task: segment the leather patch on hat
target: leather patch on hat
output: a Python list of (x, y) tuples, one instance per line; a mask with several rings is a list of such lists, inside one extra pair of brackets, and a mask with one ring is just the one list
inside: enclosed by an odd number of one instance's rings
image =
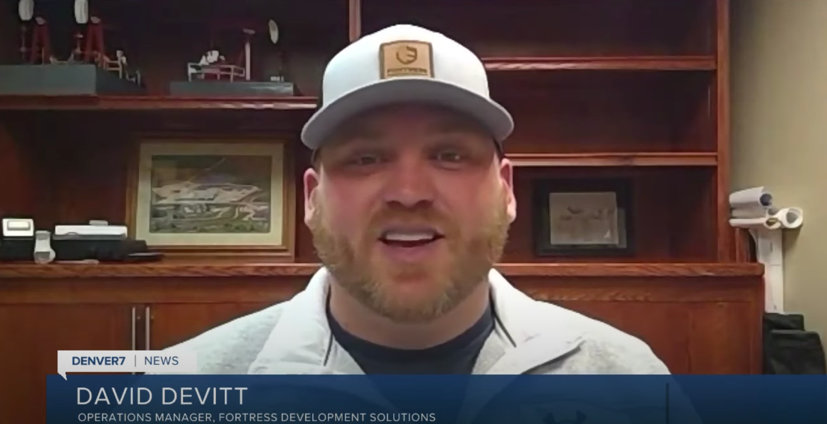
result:
[(383, 79), (406, 76), (413, 76), (434, 78), (432, 47), (430, 43), (419, 41), (395, 41), (393, 42), (383, 43), (380, 47), (380, 78)]

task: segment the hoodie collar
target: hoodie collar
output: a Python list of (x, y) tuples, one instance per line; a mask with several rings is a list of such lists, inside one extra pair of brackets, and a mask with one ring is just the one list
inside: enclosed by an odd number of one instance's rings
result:
[[(357, 374), (361, 372), (355, 361), (334, 342), (326, 317), (325, 304), (332, 276), (326, 268), (322, 268), (314, 274), (305, 290), (283, 304), (282, 313), (268, 338), (249, 369), (249, 374)], [(491, 369), (491, 373), (522, 373), (512, 371), (531, 362), (549, 362), (574, 348), (582, 338), (579, 330), (567, 325), (564, 319), (551, 319), (546, 312), (543, 319), (539, 319), (538, 302), (516, 289), (497, 271), (492, 269), (489, 274), (489, 282), (498, 323), (511, 341), (514, 347)], [(540, 344), (542, 349), (526, 349)]]

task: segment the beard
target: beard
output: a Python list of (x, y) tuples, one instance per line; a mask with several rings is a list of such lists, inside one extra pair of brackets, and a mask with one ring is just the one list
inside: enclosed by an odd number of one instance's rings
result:
[[(428, 323), (454, 309), (482, 284), (486, 283), (489, 272), (502, 255), (510, 223), (507, 213), (505, 197), (501, 194), (493, 205), (485, 210), (482, 225), (472, 229), (460, 229), (456, 219), (438, 212), (430, 206), (405, 207), (388, 205), (369, 218), (366, 230), (353, 242), (329, 225), (328, 212), (322, 201), (316, 201), (316, 211), (308, 223), (318, 256), (335, 279), (335, 283), (365, 307), (396, 323)], [(448, 252), (435, 254), (433, 260), (414, 262), (393, 261), (376, 250), (383, 228), (392, 223), (402, 224), (427, 225), (442, 229), (444, 237), (434, 243), (446, 243)], [(417, 290), (407, 290), (411, 285)]]

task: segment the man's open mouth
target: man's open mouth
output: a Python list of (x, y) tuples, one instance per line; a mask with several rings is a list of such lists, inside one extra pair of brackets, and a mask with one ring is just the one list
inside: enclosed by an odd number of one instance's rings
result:
[(389, 246), (396, 247), (408, 247), (408, 248), (424, 246), (445, 237), (435, 229), (423, 228), (418, 229), (390, 229), (383, 232), (378, 240)]

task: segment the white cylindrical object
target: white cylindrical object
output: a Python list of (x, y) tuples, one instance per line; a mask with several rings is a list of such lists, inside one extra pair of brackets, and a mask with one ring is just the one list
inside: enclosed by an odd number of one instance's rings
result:
[(752, 188), (746, 189), (734, 192), (730, 194), (729, 199), (730, 204), (733, 209), (764, 209), (769, 207), (772, 205), (773, 199), (772, 195), (768, 192), (764, 190), (764, 187), (754, 187)]
[(19, 16), (20, 20), (26, 22), (30, 21), (33, 17), (34, 7), (34, 0), (19, 0), (18, 7)]
[(89, 19), (88, 6), (88, 0), (75, 0), (74, 6), (74, 10), (76, 23), (82, 25), (87, 24)]
[(731, 214), (731, 218), (756, 218), (767, 217), (773, 215), (779, 211), (773, 207), (758, 208), (760, 207), (754, 207), (752, 208), (744, 208), (732, 209)]
[(248, 38), (245, 42), (245, 76), (248, 81), (252, 78), (250, 76), (251, 70), (251, 44)]
[(51, 246), (51, 232), (40, 230), (35, 232), (35, 242), (33, 254), (34, 261), (39, 264), (46, 264), (50, 263), (54, 260), (56, 255)]
[(792, 229), (799, 228), (803, 223), (803, 210), (799, 208), (793, 207), (788, 208), (783, 208), (773, 215), (780, 223), (783, 228)]
[(766, 228), (772, 230), (779, 229), (783, 226), (779, 219), (763, 217), (761, 218), (731, 218), (729, 221), (731, 226), (738, 228), (755, 229), (761, 228), (762, 229)]

